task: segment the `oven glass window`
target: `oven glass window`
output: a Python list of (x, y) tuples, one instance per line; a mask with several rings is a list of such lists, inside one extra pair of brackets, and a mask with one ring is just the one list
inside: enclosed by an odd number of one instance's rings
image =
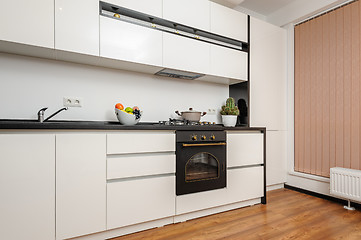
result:
[(203, 180), (214, 179), (219, 177), (219, 172), (220, 165), (219, 167), (219, 162), (216, 158), (216, 157), (211, 154), (206, 152), (201, 152), (203, 153), (198, 153), (192, 156), (188, 161), (185, 168), (185, 181), (188, 182)]

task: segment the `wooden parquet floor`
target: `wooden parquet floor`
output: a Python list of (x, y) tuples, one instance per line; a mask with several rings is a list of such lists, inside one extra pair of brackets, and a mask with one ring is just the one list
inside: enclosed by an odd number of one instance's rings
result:
[(112, 240), (221, 240), (236, 240), (259, 239), (265, 240), (272, 239), (278, 240), (287, 239), (306, 239), (317, 240), (340, 239), (361, 240), (361, 213), (359, 210), (353, 211), (348, 211), (344, 209), (342, 205), (294, 191), (286, 189), (279, 189), (267, 193), (268, 199), (267, 205), (256, 205), (200, 218), (181, 223), (169, 225), (162, 227), (120, 237)]

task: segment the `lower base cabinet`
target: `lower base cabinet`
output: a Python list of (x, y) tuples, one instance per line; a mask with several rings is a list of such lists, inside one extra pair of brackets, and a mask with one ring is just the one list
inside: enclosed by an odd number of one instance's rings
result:
[(263, 166), (257, 166), (259, 167), (242, 168), (236, 169), (232, 169), (228, 170), (228, 175), (227, 179), (228, 181), (227, 194), (229, 201), (234, 202), (242, 201), (257, 198), (263, 197), (264, 193), (264, 181)]
[(56, 236), (57, 240), (70, 238), (102, 231), (106, 230), (106, 134), (56, 134)]
[(262, 197), (264, 188), (263, 183), (263, 166), (256, 167), (232, 169), (227, 170), (227, 188), (191, 194), (177, 196), (176, 201), (177, 206), (176, 211), (177, 215), (220, 206), (238, 202)]
[(0, 134), (0, 191), (1, 195), (0, 200), (0, 239), (5, 240), (16, 240), (25, 239), (48, 240), (55, 239), (55, 135), (49, 134)]
[(167, 176), (163, 177), (154, 177), (131, 180), (122, 180), (107, 183), (107, 225), (108, 229), (112, 229), (139, 223), (163, 218), (173, 216), (175, 215), (175, 176)]

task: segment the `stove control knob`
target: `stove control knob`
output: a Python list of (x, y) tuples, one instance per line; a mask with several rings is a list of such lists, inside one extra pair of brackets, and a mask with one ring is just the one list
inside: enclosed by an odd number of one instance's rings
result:
[(201, 140), (206, 140), (206, 136), (204, 135), (202, 135), (201, 138)]
[(197, 139), (197, 135), (192, 135), (191, 139), (194, 141), (198, 140)]
[(210, 140), (215, 140), (215, 136), (213, 134), (210, 138)]

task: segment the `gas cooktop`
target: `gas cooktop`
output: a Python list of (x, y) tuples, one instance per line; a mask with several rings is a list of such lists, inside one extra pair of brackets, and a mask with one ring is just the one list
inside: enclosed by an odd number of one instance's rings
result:
[(214, 122), (207, 122), (205, 121), (201, 122), (197, 122), (180, 119), (175, 119), (169, 118), (169, 120), (167, 121), (160, 121), (155, 125), (161, 125), (170, 126), (174, 125), (175, 126), (213, 126), (217, 124)]

